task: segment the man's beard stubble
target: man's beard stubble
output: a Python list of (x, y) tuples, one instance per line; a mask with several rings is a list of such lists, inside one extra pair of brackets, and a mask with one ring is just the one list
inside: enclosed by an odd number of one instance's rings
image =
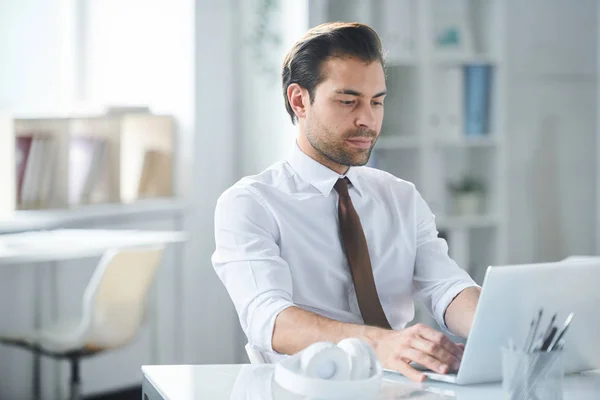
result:
[[(327, 159), (340, 165), (349, 166), (362, 166), (368, 163), (372, 151), (377, 139), (377, 133), (369, 129), (358, 129), (344, 135), (339, 143), (329, 140), (334, 137), (326, 128), (319, 127), (324, 133), (320, 136), (312, 134), (315, 132), (311, 129), (307, 129), (307, 139), (314, 149)], [(373, 140), (372, 146), (368, 149), (366, 149), (357, 154), (345, 151), (343, 147), (346, 140), (352, 138), (369, 138)]]

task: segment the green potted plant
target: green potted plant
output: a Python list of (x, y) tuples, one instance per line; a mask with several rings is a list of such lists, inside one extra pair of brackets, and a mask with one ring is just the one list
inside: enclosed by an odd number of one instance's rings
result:
[(485, 197), (485, 185), (482, 179), (471, 176), (466, 176), (458, 181), (450, 183), (448, 187), (452, 196), (453, 210), (455, 215), (473, 215), (481, 213)]

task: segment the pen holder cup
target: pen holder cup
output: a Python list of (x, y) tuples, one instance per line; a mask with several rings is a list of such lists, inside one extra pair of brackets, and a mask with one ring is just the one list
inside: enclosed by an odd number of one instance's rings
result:
[(564, 374), (562, 349), (549, 352), (534, 352), (528, 353), (523, 351), (504, 348), (502, 350), (502, 366), (503, 380), (502, 385), (504, 392), (508, 394), (507, 399), (514, 400), (563, 400), (563, 378)]

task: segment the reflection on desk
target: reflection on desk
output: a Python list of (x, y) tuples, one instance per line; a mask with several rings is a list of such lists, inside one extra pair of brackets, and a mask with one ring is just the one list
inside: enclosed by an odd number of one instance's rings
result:
[[(295, 400), (304, 399), (304, 396), (292, 393), (280, 387), (273, 379), (274, 365), (256, 365), (148, 366), (142, 366), (144, 377), (143, 387), (144, 394), (150, 400), (180, 400), (208, 398), (218, 400), (224, 399), (231, 400)], [(450, 399), (469, 400), (504, 400), (506, 397), (499, 384), (492, 384), (461, 386), (430, 381), (421, 384), (412, 382), (401, 376), (394, 374), (386, 374), (377, 399), (384, 400), (415, 399), (424, 400), (446, 400)], [(565, 391), (564, 400), (590, 400), (600, 398), (600, 372), (588, 372), (565, 377), (564, 383)]]

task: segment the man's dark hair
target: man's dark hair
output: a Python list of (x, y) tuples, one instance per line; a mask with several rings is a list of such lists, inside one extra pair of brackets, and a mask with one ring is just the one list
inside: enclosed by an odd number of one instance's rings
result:
[(284, 59), (282, 70), (282, 86), (286, 109), (295, 125), (297, 118), (288, 100), (287, 91), (290, 84), (295, 83), (308, 90), (311, 104), (314, 100), (315, 87), (325, 79), (322, 70), (322, 64), (327, 60), (334, 57), (354, 56), (366, 62), (379, 61), (384, 67), (384, 59), (381, 42), (376, 32), (367, 25), (359, 23), (333, 22), (320, 25), (311, 29), (293, 46)]

